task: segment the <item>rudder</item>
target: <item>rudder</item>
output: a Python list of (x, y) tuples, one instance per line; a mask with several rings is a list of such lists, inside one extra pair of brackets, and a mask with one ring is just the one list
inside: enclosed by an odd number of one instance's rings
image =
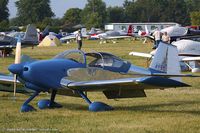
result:
[[(157, 72), (165, 73), (170, 75), (171, 74), (177, 75), (181, 74), (181, 70), (179, 60), (177, 47), (173, 45), (162, 42), (160, 42), (153, 59), (151, 63), (149, 68), (154, 71), (151, 72), (154, 72), (159, 73)], [(180, 78), (172, 78), (179, 81), (180, 81)]]
[(22, 40), (24, 41), (22, 42), (27, 42), (33, 44), (38, 44), (38, 37), (36, 27), (33, 25), (29, 24), (27, 27), (24, 37)]

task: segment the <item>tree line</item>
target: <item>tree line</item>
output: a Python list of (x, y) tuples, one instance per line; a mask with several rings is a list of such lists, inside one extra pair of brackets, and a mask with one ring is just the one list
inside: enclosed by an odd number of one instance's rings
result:
[(120, 23), (127, 22), (125, 23), (144, 22), (176, 22), (183, 25), (200, 25), (200, 4), (199, 0), (131, 0), (125, 0), (122, 6), (108, 7), (107, 8), (106, 3), (101, 0), (87, 0), (87, 3), (83, 9), (75, 8), (71, 8), (67, 10), (62, 18), (56, 18), (50, 6), (50, 0), (19, 0), (15, 2), (17, 9), (17, 15), (15, 18), (9, 19), (9, 11), (7, 7), (9, 0), (0, 0), (0, 29), (6, 28), (10, 26), (19, 26), (26, 25), (30, 23), (35, 23), (38, 27), (43, 28), (48, 25), (56, 29), (60, 29), (71, 30), (68, 28), (78, 24), (84, 24), (87, 28), (96, 27), (103, 28), (106, 23)]

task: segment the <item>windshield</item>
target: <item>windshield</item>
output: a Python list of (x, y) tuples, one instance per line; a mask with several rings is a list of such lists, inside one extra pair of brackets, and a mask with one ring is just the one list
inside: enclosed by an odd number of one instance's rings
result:
[(86, 53), (87, 62), (88, 66), (99, 66), (103, 67), (107, 66), (112, 67), (118, 67), (118, 68), (122, 66), (124, 62), (124, 61), (115, 56), (108, 53), (100, 52), (98, 53)]
[(69, 51), (65, 51), (55, 56), (54, 59), (68, 59), (79, 63), (86, 64), (86, 60), (84, 52), (79, 50), (71, 50)]

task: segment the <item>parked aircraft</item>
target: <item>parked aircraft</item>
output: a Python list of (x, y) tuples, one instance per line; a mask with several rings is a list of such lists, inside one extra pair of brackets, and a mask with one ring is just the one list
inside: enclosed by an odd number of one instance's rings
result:
[[(76, 39), (76, 35), (78, 32), (79, 31), (74, 31), (76, 32), (71, 33), (68, 35), (61, 38), (60, 39), (61, 42), (68, 42), (72, 40), (75, 40)], [(82, 28), (81, 31), (82, 37), (86, 38), (90, 35), (87, 35), (87, 33), (86, 28)]]
[[(21, 41), (22, 47), (24, 47), (38, 45), (38, 38), (37, 31), (35, 27), (36, 26), (30, 25), (28, 25), (25, 33)], [(13, 51), (11, 50), (16, 47), (17, 42), (17, 38), (8, 36), (6, 35), (0, 35), (0, 49), (3, 53), (3, 55), (8, 54)]]
[[(179, 60), (181, 64), (181, 68), (183, 71), (187, 70), (191, 70), (193, 72), (200, 72), (200, 64), (199, 66), (200, 60), (200, 42), (195, 41), (191, 40), (187, 40), (183, 39), (184, 40), (177, 41), (173, 43), (173, 45), (177, 47), (178, 50)], [(132, 55), (136, 56), (145, 57), (150, 59), (151, 58), (155, 55), (156, 51), (157, 50), (155, 50), (150, 53), (151, 54), (146, 53), (132, 52), (129, 53), (129, 55)], [(167, 44), (170, 45), (172, 45), (171, 44)]]
[[(104, 33), (98, 34), (90, 37), (95, 39), (99, 39), (101, 40), (100, 44), (101, 43), (107, 40), (121, 39), (126, 38), (130, 38), (136, 34), (133, 32), (133, 28), (132, 25), (129, 25), (128, 30), (126, 31), (122, 30), (118, 31), (108, 31)], [(115, 42), (114, 40), (113, 42)]]
[[(59, 54), (52, 59), (46, 60), (35, 61), (31, 60), (26, 62), (22, 62), (18, 64), (13, 64), (8, 67), (9, 71), (17, 75), (17, 82), (23, 84), (28, 88), (35, 91), (33, 95), (25, 101), (21, 108), (21, 112), (26, 112), (36, 110), (29, 104), (39, 93), (44, 92), (51, 91), (51, 96), (50, 100), (41, 100), (38, 102), (38, 106), (40, 109), (51, 108), (57, 108), (62, 106), (55, 102), (55, 98), (56, 94), (60, 94), (70, 96), (78, 96), (83, 98), (89, 105), (89, 111), (106, 111), (114, 109), (105, 103), (99, 102), (94, 102), (90, 101), (85, 92), (95, 91), (99, 91), (103, 92), (108, 99), (125, 98), (146, 97), (144, 89), (160, 89), (176, 87), (184, 87), (189, 85), (181, 81), (181, 77), (190, 76), (192, 75), (185, 75), (180, 73), (180, 66), (178, 60), (178, 53), (176, 47), (172, 45), (168, 45), (161, 42), (154, 57), (149, 68), (147, 69), (133, 65), (129, 62), (121, 59), (109, 53), (102, 52), (98, 52), (84, 53), (83, 51), (75, 50), (65, 51)], [(2, 75), (0, 78), (1, 83), (12, 83), (14, 80)], [(127, 78), (123, 78), (124, 75), (128, 75), (132, 77)], [(118, 74), (119, 78), (117, 78), (111, 74)], [(16, 58), (18, 58), (19, 54)]]
[(93, 36), (96, 35), (103, 33), (104, 32), (100, 29), (97, 29), (93, 27), (92, 27), (90, 31), (86, 33), (88, 34), (87, 35)]
[(177, 25), (176, 26), (172, 26), (165, 28), (161, 30), (162, 33), (167, 32), (171, 39), (171, 42), (183, 39), (189, 39), (196, 38), (200, 38), (200, 30), (196, 30), (191, 28), (186, 27), (182, 27)]
[(39, 42), (41, 42), (48, 34), (49, 36), (49, 26), (46, 26), (44, 30), (43, 30), (41, 33), (39, 29), (36, 30), (38, 30), (39, 38)]

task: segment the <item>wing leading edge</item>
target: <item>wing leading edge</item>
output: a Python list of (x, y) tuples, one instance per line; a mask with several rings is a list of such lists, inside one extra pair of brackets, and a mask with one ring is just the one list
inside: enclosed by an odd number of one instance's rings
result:
[[(12, 75), (0, 75), (0, 84), (13, 84), (14, 80), (14, 76)], [(21, 84), (20, 83), (17, 79), (17, 84)]]

